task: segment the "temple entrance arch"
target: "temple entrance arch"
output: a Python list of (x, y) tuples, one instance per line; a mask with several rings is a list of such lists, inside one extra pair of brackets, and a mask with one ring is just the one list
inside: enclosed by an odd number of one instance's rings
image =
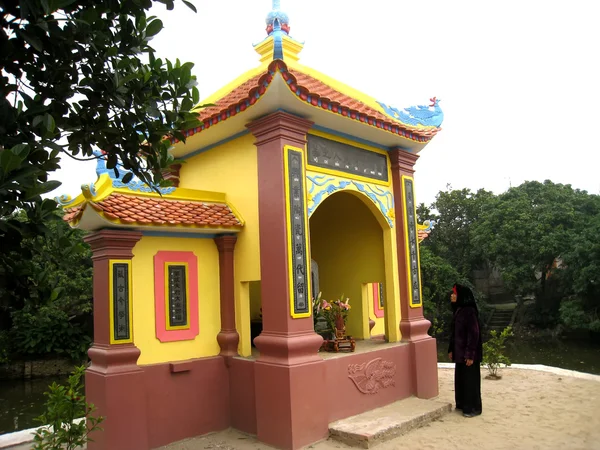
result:
[[(312, 259), (318, 263), (319, 286), (324, 299), (335, 300), (342, 295), (350, 299), (351, 310), (347, 323), (347, 333), (358, 339), (369, 339), (371, 335), (369, 328), (369, 319), (375, 320), (372, 336), (385, 336), (387, 340), (396, 341), (399, 316), (393, 272), (393, 259), (388, 249), (392, 248), (393, 233), (387, 219), (369, 198), (357, 191), (349, 190), (341, 190), (330, 195), (317, 206), (309, 219), (311, 253)], [(373, 296), (374, 286), (381, 286), (380, 295)], [(376, 302), (380, 302), (378, 311)]]

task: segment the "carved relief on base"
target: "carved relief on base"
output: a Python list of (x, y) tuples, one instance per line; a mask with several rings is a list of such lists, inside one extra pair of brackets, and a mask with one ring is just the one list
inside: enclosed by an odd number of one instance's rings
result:
[(394, 377), (396, 373), (396, 363), (389, 361), (385, 361), (381, 358), (377, 358), (361, 364), (350, 364), (348, 367), (349, 378), (353, 381), (359, 391), (365, 394), (374, 394), (378, 392), (380, 388), (385, 388), (395, 385)]

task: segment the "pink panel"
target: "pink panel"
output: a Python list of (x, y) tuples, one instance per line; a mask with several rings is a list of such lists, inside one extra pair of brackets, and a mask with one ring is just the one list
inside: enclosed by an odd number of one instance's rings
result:
[[(198, 313), (199, 309), (198, 300), (198, 272), (197, 257), (191, 252), (159, 251), (154, 257), (155, 312), (156, 337), (162, 342), (168, 342), (194, 339), (199, 333), (199, 324)], [(189, 321), (190, 325), (189, 329), (179, 330), (167, 330), (166, 325), (165, 296), (165, 263), (178, 263), (188, 263), (188, 269), (187, 280), (189, 287)]]
[(375, 316), (378, 318), (383, 318), (384, 316), (384, 311), (380, 306), (380, 284), (378, 283), (372, 283), (373, 292), (374, 312)]

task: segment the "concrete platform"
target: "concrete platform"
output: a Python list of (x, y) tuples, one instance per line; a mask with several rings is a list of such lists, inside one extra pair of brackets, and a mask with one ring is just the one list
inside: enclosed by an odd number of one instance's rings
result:
[(329, 425), (330, 437), (353, 447), (366, 448), (372, 448), (381, 443), (398, 437), (414, 429), (440, 418), (452, 410), (452, 404), (434, 400), (425, 400), (411, 397), (383, 407), (354, 416), (333, 423)]

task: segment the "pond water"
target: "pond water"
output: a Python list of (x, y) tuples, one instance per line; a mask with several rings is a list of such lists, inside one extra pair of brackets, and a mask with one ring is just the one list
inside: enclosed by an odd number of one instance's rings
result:
[(44, 392), (48, 390), (48, 386), (55, 381), (61, 384), (65, 384), (69, 376), (62, 376), (60, 377), (52, 377), (29, 380), (22, 380), (0, 381), (0, 434), (41, 426), (41, 424), (34, 419), (43, 413), (46, 400)]
[[(600, 375), (600, 345), (585, 341), (543, 339), (512, 340), (507, 341), (506, 354), (512, 363), (527, 364), (540, 364)], [(448, 343), (438, 340), (438, 362), (448, 362), (447, 351)]]
[[(507, 345), (507, 355), (513, 363), (532, 364), (541, 364), (600, 375), (600, 345), (579, 341), (557, 341), (549, 339), (533, 339), (529, 340), (510, 341)], [(61, 377), (40, 379), (25, 381), (0, 381), (0, 434), (40, 426), (34, 419), (44, 411), (45, 398), (43, 394), (47, 389), (48, 385), (55, 381), (62, 383), (67, 381), (67, 376)], [(438, 344), (438, 362), (448, 362), (446, 352), (448, 343), (440, 340)]]

